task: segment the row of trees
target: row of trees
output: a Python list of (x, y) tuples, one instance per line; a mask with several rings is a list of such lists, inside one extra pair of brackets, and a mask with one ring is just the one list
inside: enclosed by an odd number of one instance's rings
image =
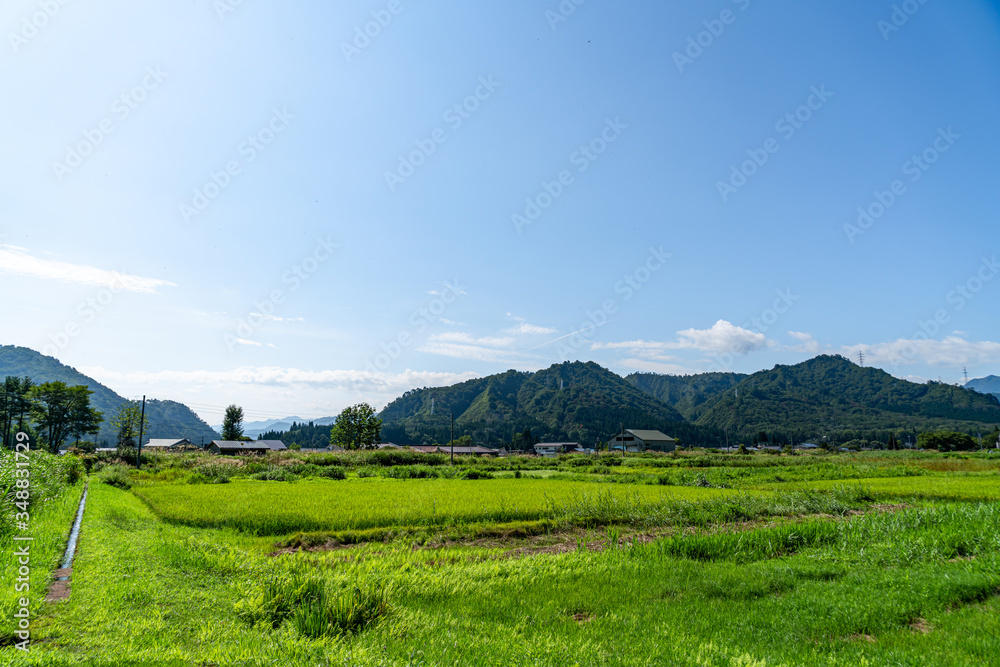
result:
[(17, 431), (31, 430), (50, 452), (56, 452), (68, 438), (79, 440), (85, 436), (98, 433), (104, 415), (90, 405), (91, 390), (84, 385), (68, 386), (62, 381), (51, 382), (35, 385), (31, 378), (8, 377), (4, 379), (2, 400), (0, 404), (0, 418), (3, 422), (3, 446), (10, 447)]
[[(0, 431), (3, 447), (11, 447), (17, 431), (27, 432), (51, 452), (55, 454), (68, 439), (77, 441), (99, 432), (105, 415), (90, 405), (93, 391), (84, 385), (69, 386), (60, 380), (36, 385), (31, 378), (6, 377), (0, 395)], [(143, 418), (140, 404), (135, 401), (128, 401), (119, 407), (109, 421), (116, 434), (118, 448), (134, 447), (141, 433), (149, 430), (149, 422)]]

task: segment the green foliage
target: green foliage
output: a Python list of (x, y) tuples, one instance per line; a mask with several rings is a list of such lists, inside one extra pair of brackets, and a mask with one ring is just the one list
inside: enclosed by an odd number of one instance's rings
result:
[(372, 449), (376, 448), (380, 441), (382, 424), (382, 419), (375, 416), (375, 409), (366, 403), (362, 403), (344, 409), (337, 418), (330, 435), (330, 443), (347, 450)]
[(90, 406), (90, 396), (93, 392), (84, 385), (70, 387), (59, 380), (35, 386), (27, 393), (31, 403), (30, 414), (49, 451), (56, 453), (66, 439), (71, 436), (79, 437), (88, 434), (97, 432), (102, 421), (102, 414)]
[(127, 490), (132, 489), (132, 482), (130, 478), (130, 473), (131, 469), (126, 466), (116, 464), (103, 468), (97, 475), (97, 479), (103, 483), (120, 489)]
[(236, 405), (231, 405), (226, 408), (222, 428), (221, 439), (224, 441), (240, 441), (243, 437), (243, 424), (244, 416), (243, 409)]
[(826, 436), (839, 441), (858, 439), (888, 443), (892, 437), (903, 442), (909, 437), (915, 441), (917, 430), (942, 425), (964, 431), (970, 431), (1000, 422), (1000, 403), (994, 397), (939, 383), (917, 384), (900, 380), (878, 369), (859, 367), (843, 357), (823, 355), (794, 366), (780, 366), (748, 376), (738, 384), (738, 393), (726, 391), (706, 401), (696, 424), (722, 429), (727, 428), (748, 441), (761, 430), (787, 441), (801, 442)]
[[(676, 410), (633, 386), (622, 378), (595, 363), (567, 362), (533, 373), (511, 371), (442, 388), (414, 390), (389, 404), (382, 412), (385, 439), (404, 444), (426, 444), (446, 442), (450, 439), (450, 414), (454, 414), (456, 431), (486, 446), (507, 445), (522, 451), (539, 441), (575, 441), (590, 446), (606, 441), (624, 421), (631, 428), (659, 429), (671, 435), (680, 435), (692, 443), (703, 442), (705, 430), (689, 425)], [(431, 415), (432, 398), (436, 411)]]
[(973, 451), (979, 449), (979, 443), (968, 434), (946, 431), (938, 431), (934, 432), (919, 433), (917, 440), (918, 447), (925, 449), (935, 449), (942, 452), (961, 451)]
[(126, 401), (119, 406), (110, 420), (110, 424), (116, 436), (116, 445), (119, 450), (119, 455), (123, 457), (130, 455), (134, 457), (134, 451), (128, 452), (129, 448), (134, 450), (138, 444), (141, 429), (144, 438), (150, 431), (149, 417), (144, 417), (141, 403), (137, 401)]

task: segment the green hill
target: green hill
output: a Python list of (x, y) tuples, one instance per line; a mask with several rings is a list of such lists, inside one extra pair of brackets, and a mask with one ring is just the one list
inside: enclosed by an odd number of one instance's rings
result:
[(444, 443), (450, 438), (450, 414), (455, 416), (456, 436), (469, 434), (477, 445), (509, 445), (516, 435), (529, 428), (534, 439), (545, 441), (575, 441), (588, 445), (609, 439), (623, 422), (627, 428), (659, 429), (688, 443), (705, 440), (703, 430), (688, 424), (680, 413), (594, 362), (559, 364), (535, 373), (511, 371), (442, 388), (427, 388), (408, 392), (388, 405), (380, 414), (384, 422), (383, 439), (403, 444)]
[(861, 367), (842, 357), (824, 355), (793, 366), (781, 366), (746, 377), (734, 388), (707, 401), (696, 424), (727, 430), (747, 441), (760, 431), (787, 440), (821, 439), (824, 435), (841, 441), (856, 438), (887, 441), (890, 433), (915, 439), (916, 431), (943, 429), (974, 433), (978, 430), (992, 430), (1000, 421), (1000, 401), (995, 397), (940, 383), (917, 384), (898, 379), (879, 369)]
[(748, 376), (744, 374), (715, 372), (688, 376), (666, 375), (651, 373), (634, 373), (625, 377), (628, 382), (639, 389), (676, 409), (689, 421), (696, 421), (701, 415), (705, 405), (709, 400), (725, 392), (730, 391)]
[[(53, 381), (62, 381), (69, 385), (87, 385), (92, 391), (91, 404), (104, 415), (105, 420), (97, 437), (97, 442), (114, 446), (115, 436), (107, 422), (114, 413), (126, 400), (107, 387), (51, 357), (45, 356), (31, 349), (13, 346), (0, 346), (0, 380), (8, 376), (31, 377), (36, 384)], [(148, 436), (152, 438), (186, 438), (197, 444), (219, 438), (218, 434), (186, 406), (176, 401), (148, 399), (146, 405), (146, 413), (151, 430)]]

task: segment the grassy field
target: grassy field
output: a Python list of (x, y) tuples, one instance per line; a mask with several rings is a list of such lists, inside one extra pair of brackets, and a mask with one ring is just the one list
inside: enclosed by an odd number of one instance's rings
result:
[[(167, 466), (134, 476), (117, 470), (103, 478), (127, 488), (116, 488), (93, 477), (69, 602), (38, 606), (33, 648), (27, 655), (0, 644), (0, 665), (372, 666), (517, 665), (681, 665), (721, 667), (1000, 665), (1000, 504), (992, 461), (954, 464), (947, 457), (885, 457), (876, 465), (856, 457), (757, 457), (652, 459), (602, 472), (579, 473), (586, 466), (559, 461), (548, 478), (461, 479), (454, 468), (428, 479), (395, 479), (391, 469), (358, 479), (373, 463), (347, 466), (348, 480), (296, 476), (298, 482), (233, 480), (226, 484), (176, 483), (192, 473)], [(276, 549), (295, 532), (339, 530), (376, 531), (351, 546), (317, 540), (315, 549)], [(495, 533), (487, 540), (454, 529), (463, 526), (503, 526), (535, 521), (543, 532)], [(743, 480), (729, 489), (651, 483), (644, 478), (665, 471), (688, 485)], [(55, 519), (72, 501), (72, 492), (46, 510)], [(507, 475), (521, 463), (512, 460), (490, 474)], [(418, 528), (422, 536), (404, 531), (376, 532), (382, 527)], [(252, 474), (289, 479), (257, 465)], [(918, 499), (889, 505), (882, 498)], [(640, 475), (634, 482), (606, 478)]]
[(462, 522), (506, 522), (560, 517), (576, 505), (603, 507), (608, 513), (644, 512), (670, 501), (702, 501), (732, 495), (731, 491), (692, 487), (625, 486), (543, 479), (454, 480), (450, 479), (398, 480), (376, 478), (338, 481), (311, 481), (286, 484), (239, 482), (222, 485), (164, 485), (134, 488), (134, 493), (147, 502), (156, 514), (168, 521), (196, 527), (231, 528), (259, 535), (279, 535), (295, 531), (350, 530), (394, 526), (444, 525)]
[(825, 491), (840, 487), (858, 486), (881, 497), (892, 498), (915, 498), (978, 501), (1000, 501), (1000, 475), (988, 473), (986, 474), (967, 474), (951, 476), (906, 477), (902, 478), (875, 478), (851, 480), (802, 482), (787, 484), (768, 484), (757, 487), (762, 489), (809, 490), (813, 489)]

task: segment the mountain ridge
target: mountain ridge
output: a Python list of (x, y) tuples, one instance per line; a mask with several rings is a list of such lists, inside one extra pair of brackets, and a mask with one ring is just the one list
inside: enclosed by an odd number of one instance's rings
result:
[[(104, 420), (95, 440), (102, 445), (115, 446), (116, 435), (111, 428), (109, 422), (117, 408), (128, 400), (106, 386), (56, 359), (27, 348), (5, 345), (0, 347), (0, 380), (8, 376), (29, 377), (37, 384), (54, 381), (62, 381), (69, 385), (84, 385), (92, 390), (91, 405), (103, 413)], [(200, 444), (203, 438), (207, 443), (220, 436), (189, 408), (181, 403), (169, 400), (146, 399), (146, 416), (150, 426), (149, 433), (144, 434), (144, 438), (186, 438), (195, 444)]]

